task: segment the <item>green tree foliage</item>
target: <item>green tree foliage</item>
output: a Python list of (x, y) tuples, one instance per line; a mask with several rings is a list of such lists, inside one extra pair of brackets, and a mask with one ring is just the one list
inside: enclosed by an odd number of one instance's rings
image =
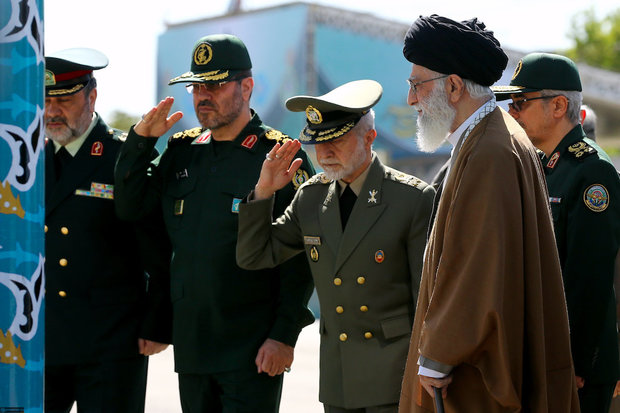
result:
[(110, 119), (106, 121), (111, 127), (125, 131), (129, 131), (130, 127), (137, 123), (140, 118), (139, 116), (131, 115), (127, 113), (120, 111), (113, 111)]
[(570, 31), (568, 36), (574, 43), (574, 47), (566, 52), (567, 56), (576, 61), (586, 63), (593, 66), (620, 72), (620, 8), (599, 20), (595, 16), (594, 8), (591, 8), (573, 17)]

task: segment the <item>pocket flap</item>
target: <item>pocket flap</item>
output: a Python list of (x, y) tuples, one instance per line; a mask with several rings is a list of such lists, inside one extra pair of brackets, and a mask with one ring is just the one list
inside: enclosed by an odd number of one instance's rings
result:
[(411, 332), (412, 326), (412, 322), (411, 318), (409, 314), (402, 314), (404, 315), (397, 316), (382, 320), (380, 324), (384, 335), (386, 339), (389, 339), (412, 333)]

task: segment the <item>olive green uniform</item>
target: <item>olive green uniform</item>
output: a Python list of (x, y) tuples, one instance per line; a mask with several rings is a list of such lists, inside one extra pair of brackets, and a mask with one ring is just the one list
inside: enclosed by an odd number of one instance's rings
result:
[[(173, 245), (173, 257), (171, 263), (171, 295), (173, 306), (173, 340), (176, 371), (181, 374), (204, 375), (247, 369), (256, 369), (255, 360), (259, 348), (268, 337), (294, 347), (300, 330), (314, 319), (307, 308), (307, 301), (312, 291), (312, 283), (307, 263), (301, 257), (275, 268), (256, 271), (246, 271), (238, 267), (235, 260), (237, 233), (238, 203), (255, 185), (265, 156), (275, 143), (287, 137), (263, 124), (254, 111), (252, 118), (234, 141), (223, 142), (211, 140), (210, 131), (197, 128), (173, 135), (162, 155), (151, 164), (148, 155), (157, 139), (138, 136), (132, 129), (122, 150), (116, 168), (117, 185), (116, 192), (118, 214), (128, 219), (136, 219), (161, 202), (166, 227)], [(290, 202), (297, 188), (314, 169), (302, 151), (303, 173), (296, 176), (296, 180), (277, 193), (275, 213), (281, 213)], [(256, 398), (279, 399), (279, 394), (255, 394)], [(281, 383), (281, 376), (273, 379)]]
[(615, 258), (620, 244), (620, 181), (618, 174), (606, 153), (593, 141), (586, 138), (581, 126), (577, 125), (563, 139), (548, 158), (542, 159), (547, 181), (556, 239), (563, 275), (570, 325), (571, 346), (576, 375), (585, 378), (585, 390), (590, 386), (613, 385), (620, 376), (617, 335), (616, 330), (615, 296), (613, 287)]
[(320, 335), (320, 400), (327, 405), (351, 409), (394, 404), (398, 402), (418, 293), (424, 247), (434, 193), (433, 188), (416, 178), (386, 167), (375, 157), (344, 230), (341, 225), (338, 182), (327, 180), (324, 174), (316, 175), (298, 191), (292, 203), (272, 226), (270, 200), (243, 203), (240, 209), (240, 227), (237, 253), (238, 263), (247, 268), (260, 268), (274, 265), (304, 251), (311, 268), (321, 307)]

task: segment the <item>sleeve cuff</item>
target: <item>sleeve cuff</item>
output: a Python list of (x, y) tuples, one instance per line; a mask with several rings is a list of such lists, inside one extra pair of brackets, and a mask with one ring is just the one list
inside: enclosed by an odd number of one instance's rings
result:
[(445, 377), (451, 373), (453, 366), (445, 364), (432, 360), (420, 355), (418, 362), (419, 367), (418, 374), (423, 375), (429, 377), (437, 378), (441, 378)]

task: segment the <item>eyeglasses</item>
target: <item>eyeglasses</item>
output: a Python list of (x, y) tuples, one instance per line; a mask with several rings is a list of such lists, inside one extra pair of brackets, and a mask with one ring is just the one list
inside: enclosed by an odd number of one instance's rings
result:
[(450, 75), (444, 75), (422, 81), (418, 82), (414, 82), (415, 79), (411, 78), (409, 78), (406, 80), (410, 88), (413, 92), (413, 93), (417, 94), (417, 86), (418, 86), (425, 83), (444, 78), (448, 77)]
[(212, 93), (219, 91), (222, 86), (236, 80), (231, 80), (227, 81), (214, 83), (191, 83), (186, 85), (186, 89), (189, 94), (202, 94), (207, 92)]
[(553, 95), (551, 96), (542, 96), (529, 98), (525, 98), (514, 101), (508, 104), (508, 106), (516, 112), (518, 113), (519, 112), (523, 109), (522, 104), (525, 102), (541, 99), (545, 99), (554, 98), (563, 95)]

